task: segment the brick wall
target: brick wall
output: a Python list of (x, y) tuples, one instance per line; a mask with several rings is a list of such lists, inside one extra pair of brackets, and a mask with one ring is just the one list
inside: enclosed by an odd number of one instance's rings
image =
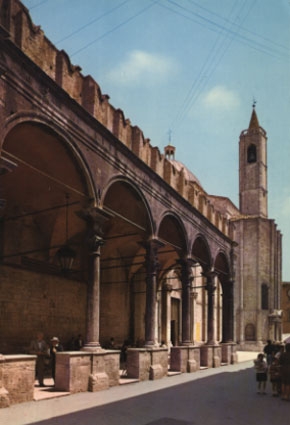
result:
[(1, 266), (0, 271), (0, 352), (4, 354), (25, 353), (37, 330), (42, 330), (48, 343), (51, 336), (58, 336), (64, 345), (71, 337), (81, 333), (85, 336), (86, 300), (86, 284), (56, 276), (44, 274), (7, 266)]

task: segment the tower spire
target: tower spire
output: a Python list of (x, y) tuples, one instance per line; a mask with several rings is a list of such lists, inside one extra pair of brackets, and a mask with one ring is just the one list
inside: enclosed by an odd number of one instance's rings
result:
[(257, 103), (255, 99), (254, 98), (252, 106), (253, 108), (253, 109), (249, 125), (249, 129), (255, 130), (253, 129), (259, 129), (260, 125), (259, 124), (258, 118), (257, 116), (255, 106), (256, 108), (256, 103)]

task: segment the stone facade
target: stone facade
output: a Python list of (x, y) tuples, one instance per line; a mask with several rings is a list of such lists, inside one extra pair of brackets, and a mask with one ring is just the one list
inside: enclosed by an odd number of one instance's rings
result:
[(15, 404), (33, 400), (34, 393), (35, 371), (35, 364), (36, 358), (35, 356), (19, 355), (10, 355), (4, 356), (0, 355), (0, 408), (7, 407), (13, 404)]
[[(242, 133), (240, 157), (240, 210), (227, 198), (208, 194), (194, 174), (176, 160), (174, 146), (166, 146), (163, 154), (153, 146), (138, 127), (131, 124), (122, 111), (113, 107), (91, 76), (84, 76), (79, 66), (72, 65), (66, 53), (55, 48), (40, 28), (33, 24), (25, 7), (17, 0), (0, 0), (0, 207), (0, 299), (1, 305), (0, 352), (4, 354), (24, 353), (36, 330), (42, 330), (47, 340), (57, 335), (68, 351), (58, 356), (56, 381), (58, 387), (73, 392), (105, 388), (118, 383), (118, 354), (102, 350), (113, 336), (118, 349), (125, 341), (128, 346), (127, 373), (141, 380), (162, 378), (167, 372), (168, 352), (172, 346), (172, 366), (179, 371), (194, 372), (201, 365), (215, 368), (223, 362), (236, 362), (234, 342), (254, 349), (272, 334), (273, 313), (279, 309), (281, 269), (281, 236), (273, 220), (267, 218), (266, 138), (264, 130), (260, 127), (254, 109), (249, 129)], [(80, 333), (85, 337), (85, 354), (72, 354), (66, 343)], [(249, 153), (260, 154), (259, 160), (247, 162)]]
[(240, 216), (233, 219), (236, 230), (236, 239), (240, 247), (236, 263), (236, 272), (235, 279), (237, 283), (235, 295), (236, 331), (236, 337), (241, 349), (249, 350), (250, 349), (261, 350), (268, 339), (278, 341), (282, 340), (281, 301), (281, 279), (282, 236), (274, 220), (268, 218), (267, 156), (267, 138), (265, 130), (260, 126), (256, 112), (254, 107), (248, 129), (240, 134)]
[(282, 301), (281, 306), (281, 308), (283, 312), (283, 332), (287, 334), (290, 334), (290, 282), (283, 282), (281, 297)]

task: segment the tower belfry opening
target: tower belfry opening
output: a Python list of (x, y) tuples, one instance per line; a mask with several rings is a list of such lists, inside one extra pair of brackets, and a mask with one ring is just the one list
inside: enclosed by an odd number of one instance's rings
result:
[(173, 145), (169, 144), (170, 145), (167, 145), (164, 149), (165, 158), (169, 160), (175, 160), (175, 149), (176, 149)]

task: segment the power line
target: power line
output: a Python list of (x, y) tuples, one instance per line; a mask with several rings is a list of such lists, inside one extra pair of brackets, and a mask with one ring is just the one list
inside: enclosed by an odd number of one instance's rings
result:
[[(233, 23), (230, 19), (226, 19), (218, 17), (228, 24), (230, 24), (230, 28), (219, 24), (193, 11), (188, 9), (172, 0), (167, 0), (167, 3), (176, 7), (212, 24), (216, 25), (215, 32), (217, 32), (217, 28), (219, 28), (219, 35), (214, 44), (209, 54), (198, 75), (186, 96), (181, 107), (178, 112), (174, 120), (174, 124), (170, 127), (179, 126), (186, 113), (193, 105), (201, 94), (202, 90), (205, 86), (234, 40), (236, 40), (247, 44), (251, 43), (250, 46), (251, 47), (262, 52), (273, 56), (272, 52), (279, 55), (280, 53), (262, 44), (241, 35), (238, 32), (244, 30), (242, 24), (236, 25), (237, 22), (241, 15), (241, 10), (245, 7), (246, 3), (243, 4)], [(159, 2), (159, 5), (168, 9), (172, 12), (201, 25), (200, 22), (174, 9)], [(254, 5), (254, 1), (243, 18), (243, 22), (244, 22)], [(198, 4), (195, 1), (187, 0), (196, 5)], [(212, 29), (212, 27), (207, 26), (207, 28)], [(234, 30), (234, 25), (238, 29)], [(225, 37), (221, 40), (222, 35)]]
[[(170, 5), (177, 8), (177, 10), (169, 6), (164, 5), (159, 0), (158, 4), (162, 7), (165, 8), (178, 15), (182, 17), (198, 24), (212, 31), (217, 32), (220, 30), (223, 30), (237, 36), (237, 40), (242, 43), (248, 45), (252, 48), (258, 51), (269, 55), (276, 58), (287, 57), (289, 58), (289, 55), (286, 55), (272, 48), (238, 33), (235, 31), (227, 29), (225, 26), (218, 23), (212, 20), (181, 5), (177, 3), (173, 0), (164, 0)], [(188, 13), (198, 18), (199, 19), (195, 19), (191, 16), (184, 15), (184, 12)], [(181, 11), (178, 10), (181, 9)]]
[[(232, 35), (230, 40), (228, 40), (231, 33), (221, 30), (218, 35), (212, 48), (197, 77), (191, 87), (175, 119), (176, 126), (178, 126), (182, 121), (187, 111), (191, 109), (192, 105), (195, 103), (202, 91), (208, 81), (219, 64), (232, 43), (234, 39), (234, 35)], [(245, 2), (237, 12), (235, 20), (237, 20), (241, 14), (244, 7), (246, 3)], [(254, 3), (248, 10), (243, 20), (245, 20), (249, 13)], [(234, 6), (229, 14), (229, 18), (234, 12)], [(232, 21), (231, 26), (236, 25)], [(207, 76), (205, 78), (204, 76), (206, 72)]]
[(118, 29), (122, 27), (151, 8), (157, 3), (158, 3), (158, 0), (156, 0), (145, 7), (138, 12), (137, 12), (132, 16), (128, 18), (122, 22), (106, 32), (97, 38), (90, 42), (86, 44), (86, 45), (74, 52), (70, 55), (71, 57), (83, 51), (89, 47), (93, 44), (102, 39), (109, 34), (112, 33)]
[[(233, 23), (241, 30), (247, 33), (251, 34), (277, 46), (288, 51), (289, 53), (289, 47), (276, 42), (254, 31), (247, 29), (241, 25), (236, 24), (238, 23)], [(205, 11), (212, 15), (216, 16), (217, 17), (226, 23), (230, 23), (228, 20), (221, 16), (202, 6), (193, 0), (187, 0), (188, 2)]]
[(109, 10), (103, 14), (85, 24), (61, 39), (56, 42), (56, 44), (58, 44), (70, 38), (74, 35), (79, 33), (80, 32), (84, 29), (96, 22), (102, 19), (116, 10), (120, 8), (131, 0), (125, 0), (120, 4)]
[(45, 0), (41, 1), (41, 2), (36, 4), (36, 5), (30, 7), (29, 10), (35, 9), (36, 8), (42, 5), (48, 1), (49, 0)]

